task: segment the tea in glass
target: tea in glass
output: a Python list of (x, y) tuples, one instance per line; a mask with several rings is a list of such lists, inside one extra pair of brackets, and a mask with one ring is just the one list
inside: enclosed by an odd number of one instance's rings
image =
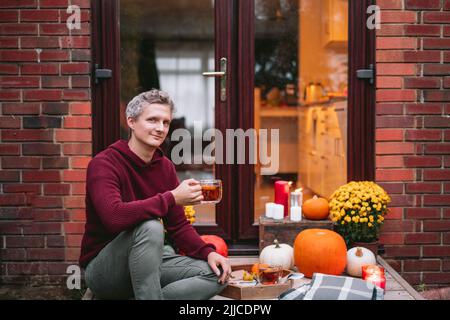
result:
[(221, 180), (217, 179), (213, 179), (211, 180), (201, 180), (199, 181), (202, 189), (202, 193), (204, 200), (201, 201), (201, 203), (211, 203), (215, 204), (220, 202), (222, 197), (222, 184)]
[(270, 285), (278, 283), (282, 275), (283, 271), (283, 267), (278, 265), (276, 266), (270, 266), (266, 268), (260, 268), (259, 276), (259, 280), (261, 284), (266, 285)]

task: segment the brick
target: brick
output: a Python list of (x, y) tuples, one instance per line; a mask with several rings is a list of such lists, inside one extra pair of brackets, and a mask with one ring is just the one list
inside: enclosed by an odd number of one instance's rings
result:
[(76, 90), (65, 89), (64, 91), (63, 89), (63, 100), (67, 101), (70, 100), (74, 101), (89, 100), (90, 98), (90, 92), (88, 89), (80, 90), (82, 89)]
[(85, 210), (81, 209), (71, 209), (69, 213), (69, 219), (72, 221), (78, 221), (85, 222), (86, 220), (86, 215)]
[(80, 249), (78, 248), (66, 248), (65, 252), (66, 260), (69, 261), (77, 262), (79, 259), (80, 253)]
[(450, 101), (450, 90), (424, 90), (423, 94), (424, 96), (425, 101), (430, 102), (443, 102)]
[(440, 271), (441, 261), (438, 259), (427, 259), (425, 260), (406, 260), (404, 263), (404, 270), (408, 272), (413, 271)]
[(65, 217), (65, 212), (64, 210), (44, 209), (36, 209), (34, 210), (33, 211), (33, 220), (37, 222), (43, 222), (60, 221), (64, 221)]
[(46, 169), (68, 169), (69, 167), (69, 159), (64, 157), (46, 157), (42, 159), (43, 168)]
[(428, 244), (436, 244), (440, 243), (440, 233), (434, 233), (426, 232), (424, 233), (409, 233), (405, 234), (405, 244), (421, 244), (419, 245)]
[(45, 235), (50, 234), (61, 234), (62, 228), (62, 227), (61, 223), (57, 222), (36, 222), (31, 225), (27, 226), (24, 226), (23, 230), (24, 234), (41, 234)]
[[(17, 221), (13, 222), (3, 221), (0, 225), (0, 231), (2, 235), (21, 235), (22, 233), (22, 225)], [(2, 208), (2, 211), (0, 211), (3, 217), (3, 213), (7, 210), (11, 211), (11, 208)], [(17, 208), (13, 208), (15, 213), (19, 211), (19, 209)], [(13, 215), (9, 214), (9, 217), (14, 217)], [(2, 216), (2, 220), (4, 219)]]
[(27, 169), (39, 169), (40, 167), (40, 163), (41, 161), (39, 157), (3, 157), (2, 160), (2, 168), (5, 169), (14, 169), (18, 168)]
[(450, 88), (450, 77), (446, 77), (444, 78), (443, 87), (446, 88)]
[(424, 173), (424, 177), (423, 177), (425, 181), (429, 181), (431, 180), (433, 181), (450, 180), (450, 169), (425, 169), (423, 175)]
[(377, 0), (377, 4), (382, 10), (393, 9), (402, 9), (402, 0)]
[(73, 48), (80, 49), (86, 49), (90, 48), (90, 37), (88, 36), (64, 36), (66, 37), (61, 37), (61, 48), (66, 49), (70, 48), (71, 49), (75, 49)]
[(429, 206), (449, 206), (450, 204), (450, 195), (424, 195), (424, 205)]
[(450, 39), (444, 38), (424, 38), (423, 41), (423, 48), (426, 49), (450, 49)]
[(405, 0), (405, 9), (410, 10), (440, 10), (441, 6), (441, 1), (439, 0)]
[(450, 64), (425, 64), (424, 67), (424, 74), (425, 76), (432, 75), (450, 75)]
[(385, 220), (385, 223), (384, 223), (382, 228), (383, 232), (414, 232), (414, 226), (413, 221), (390, 220), (389, 220)]
[(4, 74), (17, 75), (19, 72), (19, 66), (14, 64), (4, 64), (0, 63), (0, 74)]
[(39, 130), (24, 129), (20, 130), (2, 130), (1, 137), (3, 141), (53, 141), (53, 135), (52, 131), (48, 130)]
[(443, 106), (442, 104), (438, 103), (422, 103), (418, 104), (407, 104), (405, 105), (406, 111), (407, 114), (411, 115), (415, 115), (436, 114), (442, 114)]
[(450, 246), (424, 246), (423, 251), (423, 255), (424, 257), (428, 256), (433, 257), (442, 257), (446, 256), (446, 257), (450, 256)]
[(420, 247), (417, 245), (407, 245), (409, 246), (404, 245), (406, 246), (396, 247), (386, 246), (385, 249), (385, 256), (388, 257), (397, 257), (395, 258), (404, 257), (419, 257), (420, 255)]
[(47, 236), (46, 238), (47, 247), (51, 248), (58, 247), (64, 247), (66, 246), (65, 241), (65, 237), (63, 236)]
[(43, 114), (52, 115), (67, 115), (69, 112), (69, 104), (64, 102), (48, 102), (42, 104), (42, 112)]
[[(430, 128), (449, 128), (450, 126), (450, 117), (446, 116), (442, 117), (432, 116), (424, 118), (425, 122), (424, 123), (425, 127)], [(436, 131), (438, 130), (434, 130), (432, 131)]]
[(4, 156), (7, 155), (19, 155), (20, 153), (20, 145), (16, 144), (11, 144), (3, 143), (3, 141), (0, 145), (0, 155)]
[(86, 181), (86, 170), (64, 170), (63, 173), (63, 181), (66, 182), (82, 182)]
[(411, 181), (415, 179), (415, 174), (414, 170), (402, 169), (378, 169), (376, 172), (376, 180), (379, 181)]
[(0, 34), (3, 35), (37, 35), (38, 33), (38, 25), (33, 23), (4, 23), (0, 24)]
[(26, 205), (26, 199), (24, 195), (25, 194), (0, 194), (0, 206), (22, 206)]
[(437, 193), (437, 194), (441, 193), (441, 187), (440, 183), (409, 183), (407, 184), (406, 185), (406, 193), (416, 193), (420, 194), (429, 193)]
[[(41, 62), (42, 61), (68, 61), (70, 58), (70, 53), (69, 51), (57, 50), (43, 50), (40, 55)], [(433, 62), (435, 61), (430, 61)]]
[(45, 10), (21, 10), (21, 21), (24, 22), (59, 22), (60, 17), (59, 12), (59, 10), (55, 10), (47, 9)]
[(424, 282), (428, 284), (446, 284), (450, 283), (450, 274), (446, 273), (438, 272), (433, 273), (429, 273), (425, 272), (424, 274), (423, 272), (423, 282)]
[(382, 24), (387, 23), (416, 23), (417, 21), (417, 13), (412, 11), (395, 11), (383, 10), (381, 13), (381, 22)]
[(71, 102), (69, 106), (70, 114), (75, 115), (91, 115), (91, 102)]
[(424, 12), (423, 15), (423, 21), (426, 23), (448, 23), (450, 20), (450, 12)]
[(12, 184), (5, 184), (3, 185), (3, 189), (4, 193), (27, 193), (40, 194), (41, 186), (40, 184), (14, 184), (10, 183)]
[(90, 88), (90, 77), (88, 76), (72, 76), (71, 79), (72, 88)]
[(77, 5), (81, 8), (90, 8), (90, 0), (71, 0), (73, 5)]
[(0, 86), (3, 88), (28, 88), (39, 87), (40, 81), (39, 82), (39, 77), (28, 77), (24, 76), (20, 77), (12, 76), (3, 76), (1, 77), (0, 78)]
[(68, 0), (40, 0), (40, 7), (43, 8), (67, 8), (68, 4)]
[(393, 103), (377, 103), (376, 107), (376, 111), (377, 115), (402, 115), (403, 113), (403, 104)]
[(22, 263), (8, 263), (7, 265), (8, 275), (31, 275), (29, 276), (42, 275), (47, 274), (47, 267), (45, 263), (40, 263), (42, 262), (34, 263), (24, 262)]
[(47, 23), (49, 24), (44, 23), (40, 23), (39, 26), (39, 31), (40, 35), (65, 35), (69, 34), (69, 30), (70, 31), (65, 23)]
[(379, 168), (402, 168), (404, 167), (404, 163), (403, 156), (377, 156), (376, 159), (376, 167)]
[(24, 50), (0, 50), (0, 61), (14, 62), (18, 62), (27, 61), (25, 62), (33, 61), (37, 61), (37, 52), (33, 50), (34, 51)]
[(414, 117), (410, 116), (384, 116), (382, 117), (380, 116), (376, 118), (376, 127), (379, 128), (410, 128), (414, 127), (415, 123), (415, 121)]
[(6, 116), (4, 117), (0, 116), (0, 128), (5, 129), (15, 129), (20, 128), (21, 125), (20, 120), (19, 118), (15, 118), (10, 116)]
[(70, 185), (68, 184), (45, 184), (44, 187), (44, 194), (47, 195), (70, 195)]
[(450, 141), (450, 130), (444, 130), (444, 140), (446, 141)]
[(33, 37), (27, 36), (29, 37), (21, 37), (20, 40), (21, 48), (59, 48), (60, 46), (59, 39), (56, 37)]
[(92, 155), (92, 144), (90, 143), (65, 143), (63, 146), (63, 154), (66, 155), (73, 155), (77, 156), (84, 155), (88, 155), (88, 156)]
[(407, 207), (415, 205), (415, 196), (411, 195), (391, 195), (391, 201), (390, 205), (394, 207)]
[[(376, 62), (378, 63), (383, 62), (387, 62), (391, 63), (396, 62), (404, 62), (404, 51), (398, 50), (377, 50), (376, 53)], [(440, 63), (440, 60), (436, 61)]]
[(89, 63), (80, 62), (78, 63), (62, 63), (61, 66), (61, 74), (89, 74)]
[(10, 0), (6, 1), (0, 2), (0, 8), (30, 8), (37, 7), (37, 0)]
[(6, 238), (5, 236), (6, 247), (9, 248), (40, 248), (44, 247), (44, 237), (42, 236), (7, 236)]
[(444, 0), (444, 10), (450, 10), (450, 1), (448, 0)]
[(2, 260), (3, 262), (8, 261), (22, 261), (26, 260), (26, 251), (23, 249), (0, 249), (0, 255), (2, 258)]
[(62, 130), (56, 130), (56, 141), (61, 142), (88, 142), (92, 141), (92, 134), (91, 130), (83, 129), (85, 130), (73, 129), (64, 129)]
[(45, 88), (68, 88), (69, 86), (69, 77), (67, 76), (44, 76), (40, 79), (42, 79), (42, 87)]
[[(408, 219), (414, 220), (421, 219), (440, 219), (440, 209), (436, 208), (406, 208), (405, 218)], [(429, 230), (424, 230), (427, 231), (431, 231)]]
[(381, 243), (385, 245), (397, 245), (404, 244), (404, 234), (398, 233), (382, 233), (379, 240), (380, 242)]
[(59, 117), (40, 116), (37, 116), (33, 117), (23, 117), (23, 127), (26, 129), (55, 128), (61, 128), (62, 123), (62, 119)]
[(444, 166), (446, 167), (450, 167), (450, 156), (446, 156), (445, 158), (444, 156)]
[(450, 152), (450, 143), (438, 143), (434, 144), (430, 143), (432, 144), (427, 144), (425, 147), (425, 154), (449, 154)]
[(82, 209), (80, 208), (85, 208), (85, 197), (79, 196), (73, 196), (71, 197), (65, 197), (64, 200), (64, 207), (68, 209), (77, 208)]
[(3, 90), (1, 91), (0, 92), (0, 101), (19, 101), (20, 99), (20, 91), (18, 90)]
[(380, 155), (393, 154), (413, 154), (414, 152), (414, 145), (413, 143), (409, 143), (387, 142), (379, 142), (377, 143), (376, 144), (376, 154)]
[(402, 183), (382, 182), (378, 182), (379, 185), (389, 194), (402, 194), (404, 193), (403, 188), (404, 190), (404, 184)]
[(60, 175), (60, 171), (55, 171), (47, 170), (39, 171), (33, 170), (35, 171), (23, 171), (22, 174), (23, 182), (57, 182), (61, 181)]
[(0, 13), (0, 22), (18, 22), (19, 11), (17, 10), (2, 10)]
[(376, 129), (376, 141), (403, 141), (403, 132), (405, 132), (401, 129)]
[(394, 63), (378, 63), (377, 66), (377, 73), (380, 77), (381, 75), (388, 76), (394, 76), (399, 75), (397, 76), (410, 75), (415, 75), (416, 73), (416, 65), (414, 64), (410, 64), (404, 63), (400, 64)]
[(79, 248), (81, 247), (82, 235), (76, 235), (69, 234), (66, 238), (66, 242), (68, 247), (75, 247)]
[[(16, 37), (0, 37), (0, 48), (4, 49), (7, 48), (16, 49), (19, 47), (18, 38)], [(0, 14), (1, 16), (1, 11)]]
[(384, 102), (391, 102), (404, 101), (406, 102), (411, 101), (415, 101), (417, 97), (417, 94), (415, 90), (409, 90), (381, 89), (376, 91), (376, 97), (377, 101)]
[(404, 79), (404, 87), (408, 89), (421, 88), (440, 88), (441, 86), (441, 79), (437, 77), (408, 77)]
[(439, 37), (441, 34), (441, 30), (440, 26), (434, 25), (405, 25), (404, 28), (404, 35), (407, 36), (413, 36), (417, 37), (422, 36), (435, 36)]
[[(81, 13), (80, 17), (80, 21), (83, 22), (89, 22), (90, 20), (90, 11), (88, 10), (84, 10), (82, 9), (80, 13)], [(60, 10), (61, 21), (67, 21), (68, 17), (74, 13), (67, 13), (67, 11), (65, 10)], [(71, 3), (74, 4), (74, 2)]]
[(25, 90), (24, 93), (24, 100), (27, 101), (60, 101), (62, 98), (62, 93), (60, 90), (42, 89), (40, 90)]
[(31, 199), (31, 203), (34, 209), (35, 208), (62, 208), (62, 198), (60, 197), (40, 196), (33, 196)]
[(377, 88), (402, 88), (403, 80), (403, 78), (399, 77), (394, 77), (388, 76), (390, 77), (381, 76), (379, 78), (378, 76), (376, 81), (377, 85)]
[(428, 232), (429, 231), (443, 231), (445, 232), (449, 230), (450, 226), (450, 220), (438, 220), (434, 221), (424, 221), (423, 230)]
[(0, 182), (18, 182), (20, 178), (20, 172), (18, 171), (11, 171), (4, 170), (0, 171)]
[(71, 50), (71, 57), (72, 61), (91, 61), (91, 51), (86, 49), (73, 49), (75, 50)]
[(409, 141), (440, 141), (442, 138), (442, 131), (440, 130), (425, 130), (421, 129), (423, 130), (406, 130), (406, 140)]
[(30, 261), (63, 261), (65, 256), (65, 253), (63, 248), (47, 248), (45, 249), (31, 249), (27, 250), (27, 260)]
[(85, 129), (89, 129), (92, 127), (91, 122), (92, 117), (78, 116), (76, 117), (65, 117), (64, 120), (64, 128), (75, 129), (80, 128)]
[(38, 103), (3, 103), (2, 106), (2, 113), (5, 115), (35, 115), (39, 114), (40, 110), (40, 104)]
[(50, 64), (40, 63), (38, 64), (24, 64), (21, 66), (21, 70), (22, 74), (26, 75), (29, 74), (42, 74), (57, 75), (59, 72), (59, 65), (57, 64)]
[(383, 50), (390, 49), (388, 50), (399, 49), (417, 49), (417, 39), (413, 38), (390, 37), (379, 37), (376, 41), (376, 46), (377, 50)]
[(85, 195), (86, 193), (86, 183), (72, 183), (72, 195)]

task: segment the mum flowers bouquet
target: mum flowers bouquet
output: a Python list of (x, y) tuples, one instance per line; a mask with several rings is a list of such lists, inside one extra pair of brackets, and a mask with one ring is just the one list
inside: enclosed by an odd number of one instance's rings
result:
[(387, 205), (391, 200), (385, 190), (375, 183), (370, 181), (355, 182), (354, 181), (342, 186), (335, 191), (330, 199), (330, 217), (335, 225), (335, 230), (343, 236), (348, 246), (355, 242), (371, 242), (378, 241), (379, 231), (384, 221), (384, 217), (388, 212)]

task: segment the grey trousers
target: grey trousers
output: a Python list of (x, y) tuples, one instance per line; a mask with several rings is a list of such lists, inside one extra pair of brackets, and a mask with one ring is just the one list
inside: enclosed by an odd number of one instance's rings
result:
[(164, 244), (164, 233), (163, 226), (159, 220), (149, 220), (138, 225), (135, 229), (121, 233), (105, 247), (101, 251), (94, 259), (90, 261), (85, 271), (85, 278), (86, 284), (97, 298), (104, 299), (136, 299), (159, 300), (163, 299), (176, 300), (204, 300), (209, 299), (223, 290), (226, 285), (218, 283), (218, 277), (212, 270), (207, 262), (176, 254), (172, 247)]

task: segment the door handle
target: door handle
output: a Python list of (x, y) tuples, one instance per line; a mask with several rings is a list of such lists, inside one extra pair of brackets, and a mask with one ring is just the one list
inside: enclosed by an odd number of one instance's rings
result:
[(220, 83), (220, 101), (225, 102), (227, 98), (227, 58), (222, 57), (220, 60), (220, 71), (207, 72), (203, 72), (202, 75), (206, 77), (219, 77), (221, 78)]
[(95, 64), (94, 76), (95, 80), (95, 84), (98, 84), (100, 79), (108, 79), (112, 78), (112, 70), (110, 69), (101, 69), (98, 64)]
[(360, 79), (369, 79), (369, 83), (372, 84), (374, 83), (374, 68), (373, 64), (370, 64), (369, 69), (360, 69), (356, 71), (357, 73), (357, 78)]

